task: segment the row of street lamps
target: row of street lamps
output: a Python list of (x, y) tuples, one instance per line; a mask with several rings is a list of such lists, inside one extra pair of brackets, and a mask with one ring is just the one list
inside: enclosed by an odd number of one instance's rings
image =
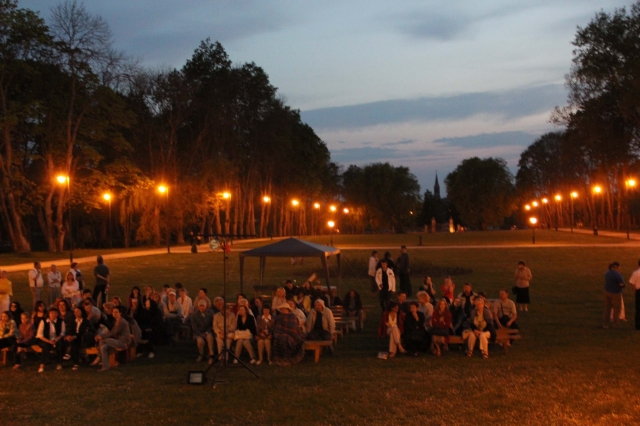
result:
[[(625, 184), (627, 196), (627, 212), (628, 216), (627, 225), (627, 239), (630, 239), (630, 221), (629, 196), (629, 190), (635, 188), (637, 183), (635, 179), (630, 178), (625, 181)], [(570, 215), (570, 223), (571, 233), (573, 233), (574, 204), (574, 199), (578, 198), (578, 193), (575, 191), (571, 191), (569, 195), (571, 208)], [(553, 197), (557, 203), (556, 206), (556, 231), (558, 230), (559, 216), (559, 210), (558, 206), (563, 198), (561, 194), (558, 194)], [(598, 223), (598, 218), (597, 209), (594, 203), (594, 208), (595, 212), (594, 217), (594, 234), (597, 235)], [(538, 202), (535, 200), (524, 206), (526, 211), (530, 211), (534, 208), (539, 206)], [(599, 185), (594, 185), (591, 192), (595, 195), (599, 195), (603, 192), (603, 188)], [(540, 201), (545, 205), (549, 203), (549, 198), (543, 197)], [(535, 217), (530, 217), (530, 223), (535, 226), (537, 220)], [(535, 233), (532, 240), (535, 244)]]
[[(67, 199), (68, 205), (67, 204), (69, 219), (69, 234), (70, 262), (73, 262), (73, 251), (74, 247), (72, 229), (71, 189), (70, 182), (70, 177), (65, 175), (60, 175), (56, 177), (57, 182), (62, 185), (66, 184), (68, 195)], [(112, 215), (111, 208), (112, 194), (108, 193), (103, 193), (102, 198), (108, 203), (109, 209), (109, 247), (112, 248)], [(168, 211), (169, 195), (169, 187), (165, 184), (157, 185), (157, 191), (161, 194), (166, 196), (166, 206)], [(170, 253), (170, 244), (169, 219), (167, 218), (166, 234), (167, 248), (167, 253)], [(335, 222), (331, 220), (326, 223), (331, 231), (331, 244), (333, 244), (333, 230), (335, 226)], [(226, 191), (219, 194), (221, 198), (229, 202), (231, 198), (231, 193)], [(292, 199), (290, 204), (295, 208), (299, 208), (300, 202), (296, 199)], [(271, 203), (271, 198), (265, 194), (261, 200), (265, 203)], [(329, 210), (334, 214), (337, 210), (336, 205), (329, 205)], [(314, 209), (319, 210), (322, 205), (316, 201), (313, 205)], [(347, 214), (351, 211), (345, 206), (342, 213)], [(226, 220), (228, 222), (228, 212)]]

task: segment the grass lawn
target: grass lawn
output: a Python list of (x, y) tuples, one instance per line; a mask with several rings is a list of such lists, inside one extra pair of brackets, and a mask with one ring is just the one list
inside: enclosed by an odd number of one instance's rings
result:
[[(348, 334), (336, 347), (336, 356), (323, 355), (319, 364), (314, 364), (310, 352), (302, 363), (288, 368), (263, 365), (254, 368), (261, 377), (260, 381), (242, 369), (230, 368), (222, 375), (231, 382), (214, 388), (185, 385), (187, 371), (205, 367), (195, 363), (195, 344), (185, 342), (174, 347), (158, 347), (155, 360), (139, 359), (134, 363), (100, 374), (86, 367), (74, 372), (67, 368), (58, 373), (50, 367), (40, 376), (33, 361), (27, 361), (20, 372), (0, 367), (0, 378), (4, 379), (0, 400), (1, 424), (6, 425), (99, 423), (117, 413), (119, 421), (131, 424), (420, 424), (564, 425), (593, 424), (637, 424), (640, 417), (640, 396), (637, 391), (640, 375), (636, 360), (640, 357), (640, 333), (633, 331), (633, 300), (629, 290), (624, 291), (629, 322), (620, 330), (601, 330), (602, 276), (611, 260), (621, 261), (623, 274), (627, 279), (638, 259), (638, 247), (625, 244), (622, 239), (568, 235), (549, 231), (536, 233), (538, 244), (581, 244), (575, 247), (441, 248), (409, 251), (415, 270), (462, 268), (468, 273), (453, 277), (459, 289), (465, 280), (494, 298), (500, 288), (510, 288), (517, 261), (524, 258), (533, 273), (531, 311), (518, 319), (523, 336), (505, 357), (497, 347), (491, 347), (490, 359), (466, 359), (456, 348), (438, 358), (425, 354), (416, 359), (403, 357), (385, 361), (376, 358), (377, 352), (387, 346), (375, 336), (380, 310), (369, 313), (364, 332)], [(204, 285), (214, 296), (222, 291), (221, 253), (159, 255), (109, 261), (113, 276), (112, 295), (127, 296), (130, 286), (182, 282), (192, 292)], [(341, 293), (352, 287), (360, 291), (366, 304), (378, 304), (369, 292), (365, 269), (371, 246), (390, 247), (413, 243), (405, 238), (417, 239), (416, 235), (384, 236), (334, 236), (335, 246), (361, 244), (365, 249), (343, 251), (345, 265)], [(497, 241), (530, 242), (530, 232), (518, 232), (457, 234), (426, 236), (425, 245), (505, 245)], [(266, 282), (275, 283), (290, 277), (300, 281), (320, 269), (319, 261), (306, 259), (303, 265), (292, 266), (287, 259), (267, 259)], [(11, 274), (17, 300), (30, 303), (25, 273)], [(258, 280), (258, 260), (246, 259), (245, 291), (251, 297), (251, 284)], [(230, 293), (238, 292), (238, 255), (230, 253)], [(616, 244), (609, 247), (588, 247), (589, 242)], [(420, 275), (412, 275), (414, 290), (419, 286)], [(92, 265), (81, 265), (85, 275), (91, 275)], [(433, 278), (438, 287), (443, 278)]]

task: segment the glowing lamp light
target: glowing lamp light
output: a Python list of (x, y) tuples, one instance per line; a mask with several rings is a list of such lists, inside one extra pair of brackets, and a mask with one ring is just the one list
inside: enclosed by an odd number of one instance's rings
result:
[(67, 182), (69, 178), (68, 176), (60, 175), (56, 177), (58, 183), (63, 184)]
[(548, 199), (546, 198), (544, 198), (541, 200), (543, 204), (547, 204), (548, 203)]
[(330, 211), (335, 212), (337, 209), (335, 205), (331, 205), (330, 207)]
[(602, 192), (602, 188), (598, 185), (596, 185), (593, 189), (594, 193), (598, 194)]
[(534, 206), (532, 207), (538, 207), (538, 205), (539, 205), (537, 201), (533, 201), (531, 204)]
[(291, 204), (295, 207), (297, 207), (299, 205), (299, 201), (297, 199), (293, 199), (291, 202)]
[(164, 185), (161, 185), (157, 187), (158, 191), (159, 192), (163, 194), (168, 192), (168, 187)]
[(636, 181), (634, 179), (630, 179), (626, 181), (628, 187), (634, 187), (636, 185)]
[(223, 191), (222, 196), (225, 199), (229, 199), (231, 198), (231, 194), (228, 192), (224, 192)]
[(349, 209), (348, 208), (344, 208), (343, 211), (346, 215), (347, 214), (349, 213)]
[(103, 194), (103, 199), (106, 201), (110, 201), (111, 199), (111, 194), (107, 193)]
[(320, 204), (318, 203), (314, 203), (314, 205), (313, 205), (315, 209), (319, 209), (320, 208)]
[(532, 216), (529, 220), (532, 225), (535, 225), (537, 222), (537, 218), (533, 217)]
[(335, 222), (333, 221), (328, 221), (327, 224), (330, 228), (333, 228), (335, 226)]
[(572, 198), (576, 198), (578, 197), (578, 193), (576, 191), (572, 191), (574, 192), (570, 192), (572, 193), (570, 194)]
[(263, 198), (263, 202), (265, 203), (269, 203), (271, 200), (272, 199), (268, 196), (264, 196)]
[(531, 211), (531, 206), (527, 204), (527, 205), (524, 206), (525, 210), (529, 211), (530, 209)]
[(558, 202), (562, 200), (562, 196), (558, 194), (559, 195), (557, 195), (554, 197), (557, 202), (558, 200)]

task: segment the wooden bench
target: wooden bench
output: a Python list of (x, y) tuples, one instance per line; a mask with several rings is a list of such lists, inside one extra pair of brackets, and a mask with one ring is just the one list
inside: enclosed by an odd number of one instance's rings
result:
[(7, 358), (7, 354), (9, 353), (9, 349), (11, 348), (4, 348), (1, 350), (2, 354), (2, 360), (3, 366), (6, 366)]
[[(110, 367), (114, 367), (120, 364), (116, 359), (117, 353), (126, 351), (125, 356), (126, 363), (130, 363), (135, 359), (136, 355), (136, 346), (129, 345), (127, 348), (118, 348), (114, 351), (110, 351), (109, 356), (109, 363)], [(85, 348), (85, 355), (98, 355), (99, 351), (98, 347)]]
[(334, 343), (331, 341), (305, 341), (304, 346), (305, 350), (311, 350), (315, 351), (314, 361), (317, 363), (319, 362), (323, 346), (324, 347), (331, 347)]
[[(495, 342), (489, 342), (498, 344), (502, 346), (506, 356), (508, 354), (508, 350), (511, 345), (511, 340), (520, 340), (521, 336), (519, 330), (513, 329), (502, 328), (497, 330), (496, 331), (496, 338)], [(453, 335), (449, 337), (449, 345), (466, 345), (466, 343), (461, 336)]]

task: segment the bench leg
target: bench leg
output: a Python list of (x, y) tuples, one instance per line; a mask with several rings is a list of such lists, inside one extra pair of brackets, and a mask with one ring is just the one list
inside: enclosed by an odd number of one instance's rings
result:
[(315, 363), (318, 363), (320, 359), (322, 348), (323, 347), (319, 347), (315, 349)]

